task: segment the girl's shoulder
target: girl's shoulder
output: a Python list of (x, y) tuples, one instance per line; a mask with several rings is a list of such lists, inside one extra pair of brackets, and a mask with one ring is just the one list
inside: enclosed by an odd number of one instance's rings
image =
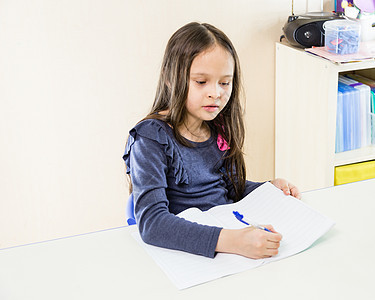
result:
[(131, 137), (136, 140), (137, 135), (153, 140), (159, 143), (164, 145), (169, 144), (173, 135), (172, 129), (170, 127), (167, 123), (161, 120), (157, 119), (145, 119), (140, 122), (129, 131), (129, 138)]
[[(127, 167), (127, 173), (131, 173), (130, 156), (133, 146), (139, 137), (149, 140), (154, 145), (148, 144), (151, 146), (159, 145), (158, 149), (164, 153), (168, 162), (169, 167), (173, 169), (176, 183), (189, 183), (188, 176), (179, 150), (176, 142), (173, 136), (173, 129), (165, 122), (158, 119), (147, 119), (140, 122), (130, 130), (128, 139), (123, 157)], [(145, 151), (149, 151), (147, 144), (143, 143)]]

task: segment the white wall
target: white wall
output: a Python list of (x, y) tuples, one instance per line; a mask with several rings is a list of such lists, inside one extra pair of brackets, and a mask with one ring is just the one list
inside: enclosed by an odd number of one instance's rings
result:
[[(196, 21), (212, 23), (227, 33), (235, 45), (241, 60), (247, 97), (246, 116), (248, 131), (246, 150), (250, 180), (264, 180), (273, 177), (274, 151), (274, 43), (279, 39), (282, 27), (291, 11), (291, 0), (240, 1), (196, 0), (187, 1), (63, 0), (0, 0), (0, 248), (125, 225), (124, 213), (127, 191), (122, 155), (128, 130), (147, 113), (153, 98), (163, 52), (167, 41), (172, 33), (187, 22)], [(295, 0), (295, 13), (305, 12), (306, 0)], [(309, 10), (319, 10), (321, 1), (310, 1)]]

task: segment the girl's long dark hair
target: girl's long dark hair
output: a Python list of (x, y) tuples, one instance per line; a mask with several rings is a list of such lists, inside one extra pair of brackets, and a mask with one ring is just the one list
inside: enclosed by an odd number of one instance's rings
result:
[[(186, 101), (189, 89), (190, 69), (193, 61), (195, 57), (204, 51), (215, 45), (221, 46), (231, 54), (234, 60), (234, 72), (233, 76), (231, 97), (225, 107), (215, 119), (211, 121), (206, 121), (208, 125), (224, 138), (230, 147), (226, 152), (224, 156), (224, 166), (230, 180), (234, 186), (236, 196), (233, 200), (237, 201), (241, 199), (245, 188), (246, 174), (245, 164), (243, 155), (244, 133), (243, 113), (240, 98), (242, 87), (239, 60), (234, 47), (228, 37), (221, 31), (210, 24), (193, 22), (182, 27), (174, 33), (167, 44), (161, 68), (161, 71), (154, 102), (151, 110), (145, 119), (160, 119), (170, 124), (173, 129), (176, 138), (182, 145), (191, 146), (181, 135), (177, 129), (183, 124), (186, 114)], [(167, 111), (166, 115), (157, 113)]]

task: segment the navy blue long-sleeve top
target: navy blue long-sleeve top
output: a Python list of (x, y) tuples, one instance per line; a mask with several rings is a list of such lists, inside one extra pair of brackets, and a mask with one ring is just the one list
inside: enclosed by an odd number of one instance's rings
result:
[[(202, 225), (179, 218), (177, 214), (190, 207), (196, 207), (203, 211), (207, 210), (214, 206), (231, 203), (234, 193), (233, 186), (224, 172), (223, 163), (224, 152), (220, 150), (217, 141), (217, 135), (213, 132), (208, 140), (204, 142), (191, 142), (194, 147), (188, 147), (181, 144), (175, 139), (173, 131), (165, 122), (155, 119), (149, 119), (141, 122), (131, 129), (123, 158), (127, 167), (127, 172), (131, 177), (135, 207), (135, 215), (140, 234), (144, 242), (161, 247), (178, 250), (209, 257), (215, 257), (215, 250), (221, 229), (218, 227)], [(247, 181), (243, 197), (263, 183)]]

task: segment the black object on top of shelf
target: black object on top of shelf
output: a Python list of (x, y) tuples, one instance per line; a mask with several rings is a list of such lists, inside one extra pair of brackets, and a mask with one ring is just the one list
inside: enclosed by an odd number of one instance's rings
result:
[(338, 13), (318, 12), (313, 12), (298, 16), (294, 15), (289, 16), (288, 19), (283, 28), (284, 35), (281, 36), (280, 40), (285, 37), (290, 44), (297, 47), (307, 48), (324, 46), (324, 30), (323, 25), (326, 21), (336, 19), (344, 19), (343, 15)]

